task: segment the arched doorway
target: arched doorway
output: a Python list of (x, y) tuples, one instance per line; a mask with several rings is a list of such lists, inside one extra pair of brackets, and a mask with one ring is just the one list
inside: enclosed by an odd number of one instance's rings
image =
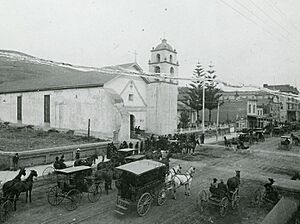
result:
[(130, 131), (134, 131), (135, 123), (135, 116), (132, 114), (130, 114)]

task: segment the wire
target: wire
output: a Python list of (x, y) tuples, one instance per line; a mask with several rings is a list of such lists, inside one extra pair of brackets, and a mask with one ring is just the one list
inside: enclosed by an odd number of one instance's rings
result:
[[(240, 15), (248, 20), (259, 27), (263, 29), (262, 30), (269, 34), (270, 36), (274, 38), (276, 36), (268, 30), (263, 27), (260, 26), (257, 22), (245, 15), (237, 9), (235, 8), (234, 7), (223, 0), (219, 0), (228, 7), (230, 8), (236, 12)], [(280, 33), (277, 34), (279, 35), (284, 39), (290, 44), (294, 46), (294, 50), (298, 51), (299, 53), (300, 51), (300, 50), (297, 45), (293, 44), (292, 43), (290, 39), (289, 39), (285, 36)], [(264, 24), (266, 22), (262, 20), (261, 20), (261, 18), (258, 20), (263, 21)], [(257, 18), (257, 15), (256, 16)]]

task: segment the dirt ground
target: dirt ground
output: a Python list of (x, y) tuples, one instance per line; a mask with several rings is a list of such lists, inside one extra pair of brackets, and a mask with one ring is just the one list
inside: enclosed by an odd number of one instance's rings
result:
[(35, 130), (17, 127), (13, 127), (4, 125), (0, 125), (0, 151), (23, 151), (35, 149), (47, 148), (77, 144), (97, 142), (101, 141), (100, 139), (92, 138), (88, 141), (87, 137), (81, 136), (77, 136), (70, 134), (62, 133), (50, 132), (39, 130)]
[[(103, 194), (99, 201), (95, 203), (89, 203), (85, 194), (83, 200), (78, 209), (71, 212), (67, 212), (62, 205), (55, 207), (50, 206), (47, 202), (47, 189), (51, 186), (40, 181), (36, 182), (34, 186), (32, 204), (25, 204), (23, 195), (18, 203), (18, 210), (14, 215), (7, 223), (12, 223), (25, 224), (29, 223), (44, 224), (58, 224), (77, 223), (96, 224), (122, 223), (167, 224), (180, 223), (184, 224), (197, 223), (206, 224), (210, 223), (221, 224), (256, 224), (260, 223), (272, 208), (271, 204), (260, 208), (255, 208), (250, 205), (251, 199), (255, 190), (262, 187), (269, 177), (276, 179), (277, 177), (290, 179), (291, 175), (297, 170), (300, 171), (299, 157), (285, 154), (286, 153), (277, 149), (279, 138), (272, 137), (265, 140), (267, 141), (251, 146), (251, 152), (243, 153), (234, 152), (220, 148), (216, 149), (203, 149), (195, 154), (198, 155), (185, 157), (186, 160), (172, 159), (172, 165), (180, 163), (185, 171), (190, 166), (194, 166), (196, 169), (191, 188), (191, 196), (184, 196), (184, 187), (177, 189), (177, 200), (173, 200), (169, 193), (167, 202), (160, 207), (153, 204), (148, 214), (144, 217), (138, 217), (134, 206), (131, 207), (124, 216), (116, 215), (114, 211), (116, 200), (116, 188), (107, 195)], [(211, 181), (214, 177), (226, 180), (230, 177), (235, 175), (235, 169), (241, 170), (241, 181), (239, 206), (237, 211), (229, 210), (228, 214), (223, 218), (219, 216), (217, 207), (211, 205), (202, 213), (197, 209), (196, 202), (198, 193), (202, 190), (207, 190)]]

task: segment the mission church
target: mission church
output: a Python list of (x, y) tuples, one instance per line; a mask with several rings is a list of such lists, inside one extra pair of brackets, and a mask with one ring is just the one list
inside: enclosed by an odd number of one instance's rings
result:
[[(137, 63), (133, 63), (104, 67), (100, 69), (76, 66), (40, 59), (18, 52), (1, 50), (0, 55), (0, 120), (25, 125), (34, 125), (39, 127), (72, 130), (87, 133), (88, 121), (90, 122), (91, 135), (104, 138), (111, 138), (115, 135), (121, 141), (130, 139), (130, 131), (138, 126), (146, 132), (160, 135), (174, 133), (177, 127), (177, 82), (169, 79), (158, 79), (134, 75), (126, 75), (121, 71), (142, 74), (143, 70)], [(178, 77), (178, 70), (177, 51), (164, 39), (151, 51), (151, 58), (148, 63), (150, 73), (162, 73), (174, 77)]]

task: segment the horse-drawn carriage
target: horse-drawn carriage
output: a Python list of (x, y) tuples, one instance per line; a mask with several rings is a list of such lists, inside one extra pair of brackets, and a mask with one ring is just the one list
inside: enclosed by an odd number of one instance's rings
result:
[(255, 191), (252, 197), (252, 198), (251, 202), (252, 206), (261, 206), (264, 204), (269, 204), (274, 205), (279, 201), (280, 197), (279, 192), (276, 186), (273, 186), (274, 181), (275, 182), (272, 178), (268, 178), (270, 182), (264, 185), (264, 188), (260, 188), (256, 190)]
[(236, 170), (236, 176), (228, 179), (227, 184), (226, 186), (221, 180), (221, 182), (218, 186), (219, 189), (222, 186), (220, 190), (218, 191), (211, 191), (212, 185), (209, 191), (203, 190), (198, 193), (197, 204), (198, 209), (199, 207), (200, 212), (203, 212), (207, 205), (211, 205), (219, 207), (219, 213), (221, 217), (224, 217), (227, 213), (229, 206), (230, 206), (232, 210), (233, 210), (237, 209), (238, 205), (239, 194), (240, 176), (240, 172)]
[(88, 198), (90, 202), (94, 202), (98, 201), (100, 197), (102, 192), (101, 185), (101, 181), (96, 179), (92, 176), (92, 172), (91, 167), (87, 166), (78, 166), (74, 167), (70, 167), (65, 169), (56, 170), (57, 181), (57, 185), (49, 189), (47, 197), (49, 204), (53, 206), (59, 205), (63, 202), (65, 208), (70, 211), (75, 210), (78, 206), (82, 197), (82, 192), (88, 193)]
[(165, 184), (166, 170), (166, 166), (159, 162), (151, 160), (141, 160), (119, 166), (117, 169), (121, 171), (120, 177), (117, 181), (116, 185), (118, 189), (118, 193), (116, 207), (115, 212), (119, 214), (124, 215), (124, 213), (128, 208), (130, 204), (136, 204), (136, 209), (139, 216), (143, 216), (147, 214), (150, 208), (153, 201), (155, 200), (158, 206), (163, 205), (166, 200), (166, 189)]
[(278, 148), (281, 150), (291, 150), (292, 148), (292, 140), (290, 136), (281, 136), (281, 140), (279, 144), (278, 143)]
[[(8, 200), (1, 195), (0, 196), (0, 223), (4, 223), (11, 215), (13, 211), (13, 203), (9, 200)], [(2, 185), (0, 181), (0, 186), (2, 190)]]

